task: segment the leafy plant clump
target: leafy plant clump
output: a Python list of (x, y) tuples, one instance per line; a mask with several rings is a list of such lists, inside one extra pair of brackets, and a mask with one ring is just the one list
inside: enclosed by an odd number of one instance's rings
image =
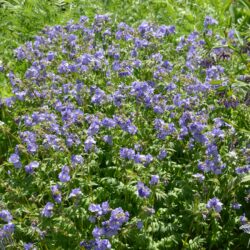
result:
[[(83, 15), (77, 24), (71, 21), (65, 26), (46, 27), (34, 40), (16, 49), (15, 52), (21, 71), (8, 73), (14, 96), (3, 99), (1, 103), (3, 114), (15, 123), (16, 135), (11, 139), (15, 145), (1, 168), (1, 217), (0, 243), (3, 248), (26, 249), (193, 249), (245, 249), (248, 243), (249, 189), (248, 180), (250, 155), (249, 134), (249, 103), (247, 78), (249, 71), (248, 63), (249, 47), (241, 48), (233, 29), (222, 35), (218, 26), (218, 21), (209, 16), (205, 17), (203, 30), (196, 30), (185, 36), (178, 36), (175, 26), (160, 25), (143, 21), (137, 28), (123, 23), (115, 24), (109, 15), (96, 15), (92, 23)], [(7, 130), (5, 123), (0, 123), (1, 130)]]

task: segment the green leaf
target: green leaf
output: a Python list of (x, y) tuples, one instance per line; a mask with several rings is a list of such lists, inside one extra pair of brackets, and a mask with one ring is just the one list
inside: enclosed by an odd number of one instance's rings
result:
[(250, 174), (249, 174), (245, 176), (244, 176), (241, 182), (242, 183), (250, 181)]

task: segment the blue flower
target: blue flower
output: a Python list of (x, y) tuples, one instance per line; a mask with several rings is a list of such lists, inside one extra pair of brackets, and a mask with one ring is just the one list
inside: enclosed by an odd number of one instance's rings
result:
[(1, 210), (0, 213), (0, 218), (6, 222), (8, 222), (12, 221), (13, 217), (12, 216), (8, 210)]
[(92, 232), (93, 237), (95, 238), (99, 238), (104, 235), (104, 229), (103, 228), (95, 227)]
[(67, 182), (71, 179), (69, 173), (70, 171), (68, 166), (63, 166), (61, 171), (58, 176), (61, 182)]
[(108, 118), (104, 118), (101, 123), (102, 123), (102, 125), (108, 128), (112, 128), (116, 126), (116, 122), (112, 119)]
[(222, 204), (218, 198), (214, 197), (215, 198), (210, 199), (207, 204), (206, 207), (209, 209), (213, 209), (217, 212), (219, 212), (217, 213), (221, 212), (223, 204)]
[(137, 227), (140, 231), (143, 227), (143, 222), (141, 221), (137, 221)]
[(51, 51), (49, 51), (47, 55), (47, 57), (48, 61), (52, 61), (54, 59), (55, 55), (55, 53)]
[(81, 188), (76, 188), (72, 190), (69, 196), (69, 198), (81, 196), (79, 195), (82, 195), (82, 193), (80, 189)]
[(42, 216), (50, 218), (51, 217), (52, 217), (53, 210), (54, 206), (54, 204), (50, 202), (48, 202), (43, 209), (41, 213), (42, 215)]
[(9, 160), (9, 162), (14, 164), (15, 168), (21, 168), (22, 167), (22, 163), (20, 162), (20, 158), (18, 154), (15, 153), (10, 156), (8, 162)]
[(25, 171), (30, 174), (33, 174), (34, 173), (34, 169), (38, 168), (40, 164), (39, 162), (35, 161), (33, 162), (32, 162), (25, 166)]
[(193, 175), (191, 175), (200, 181), (198, 182), (203, 182), (205, 178), (206, 177), (202, 174), (198, 173)]
[(131, 160), (134, 159), (135, 155), (135, 151), (133, 149), (125, 148), (121, 148), (120, 151), (120, 157), (122, 158)]
[(99, 105), (104, 103), (107, 97), (106, 96), (105, 92), (99, 88), (98, 88), (95, 90), (95, 94), (92, 96), (91, 101), (93, 103)]
[(59, 185), (57, 184), (58, 185), (51, 186), (51, 190), (53, 197), (53, 199), (56, 201), (54, 202), (61, 203), (62, 199), (62, 197), (61, 193), (59, 189)]
[(36, 249), (33, 244), (34, 243), (24, 243), (24, 250), (36, 250)]
[(137, 191), (139, 196), (143, 198), (148, 198), (150, 196), (151, 190), (143, 183), (139, 181), (137, 184)]
[(157, 175), (152, 175), (151, 178), (150, 183), (149, 181), (150, 185), (154, 185), (158, 184), (159, 180), (159, 176)]
[(14, 232), (15, 226), (13, 223), (9, 222), (9, 223), (4, 225), (3, 228), (3, 229), (5, 232), (10, 234)]
[(166, 158), (167, 154), (167, 151), (163, 149), (159, 152), (158, 157), (158, 159), (160, 160), (164, 160), (162, 159)]
[(89, 211), (94, 212), (99, 216), (101, 216), (107, 214), (109, 211), (110, 210), (108, 201), (103, 202), (100, 206), (100, 204), (90, 204), (89, 209)]
[(94, 121), (93, 121), (89, 127), (87, 132), (88, 136), (92, 136), (98, 133), (98, 132), (100, 128), (100, 122), (96, 120)]
[(209, 16), (206, 16), (204, 22), (204, 27), (206, 28), (210, 25), (217, 25), (218, 23), (219, 22), (215, 19)]
[(250, 172), (250, 165), (248, 165), (241, 167), (237, 167), (235, 170), (236, 173), (239, 174), (246, 174)]
[(96, 239), (95, 246), (96, 244), (95, 249), (96, 250), (103, 250), (110, 249), (111, 247), (111, 245), (108, 239)]
[(111, 212), (111, 215), (109, 219), (109, 220), (102, 222), (103, 230), (103, 234), (108, 237), (113, 237), (111, 236), (116, 235), (124, 223), (126, 223), (129, 219), (129, 214), (128, 212), (124, 212), (122, 208), (118, 207), (120, 208), (113, 209)]
[(238, 210), (240, 209), (242, 205), (236, 202), (235, 202), (231, 204), (232, 208)]
[(89, 211), (97, 213), (98, 215), (102, 215), (102, 210), (101, 205), (97, 204), (90, 204), (88, 210), (89, 208)]
[(129, 220), (129, 214), (128, 212), (124, 212), (122, 208), (118, 207), (120, 208), (113, 209), (111, 212), (111, 215), (109, 220), (110, 222), (110, 226), (113, 225), (116, 227), (120, 227)]
[(96, 142), (93, 137), (89, 136), (85, 141), (84, 143), (85, 147), (85, 151), (88, 152), (95, 146)]
[(244, 225), (248, 223), (248, 220), (246, 216), (245, 217), (245, 213), (243, 213), (242, 217), (241, 215), (239, 219), (242, 226), (243, 225)]
[(71, 160), (73, 166), (75, 166), (79, 164), (83, 164), (84, 160), (82, 156), (80, 155), (72, 155)]
[(112, 138), (112, 136), (107, 135), (103, 136), (103, 138), (104, 142), (110, 145), (114, 144), (113, 143)]
[(235, 35), (235, 30), (234, 29), (230, 29), (228, 33), (228, 38), (230, 39), (234, 39)]

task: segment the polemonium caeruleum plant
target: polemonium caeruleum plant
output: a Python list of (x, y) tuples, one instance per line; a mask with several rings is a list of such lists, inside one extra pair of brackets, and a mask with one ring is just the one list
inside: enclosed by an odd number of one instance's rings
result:
[(250, 151), (247, 133), (238, 129), (234, 119), (246, 106), (245, 98), (235, 86), (235, 74), (240, 74), (244, 68), (250, 51), (239, 52), (237, 38), (231, 30), (228, 36), (222, 35), (218, 26), (218, 21), (209, 16), (204, 19), (204, 30), (196, 30), (182, 37), (173, 25), (159, 25), (145, 21), (133, 28), (125, 23), (114, 24), (110, 15), (96, 15), (92, 23), (84, 16), (76, 23), (70, 20), (66, 26), (45, 27), (34, 39), (15, 50), (16, 58), (25, 69), (25, 73), (9, 72), (9, 80), (12, 86), (13, 96), (2, 101), (1, 106), (11, 112), (18, 128), (15, 150), (11, 152), (2, 172), (5, 182), (0, 185), (4, 193), (1, 199), (1, 245), (19, 249), (148, 249), (214, 249), (245, 249), (249, 236), (238, 228), (243, 224), (248, 224), (249, 192), (246, 184), (240, 184), (241, 179), (249, 172)]

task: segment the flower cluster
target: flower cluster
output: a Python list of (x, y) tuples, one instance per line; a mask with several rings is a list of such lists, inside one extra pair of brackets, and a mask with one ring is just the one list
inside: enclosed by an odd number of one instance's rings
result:
[(144, 154), (134, 153), (136, 152), (132, 149), (126, 148), (121, 148), (120, 151), (120, 157), (124, 159), (133, 160), (134, 160), (135, 163), (140, 163), (146, 166), (151, 162), (153, 161), (153, 158), (151, 154), (143, 155)]
[[(65, 25), (46, 27), (31, 42), (27, 42), (14, 51), (22, 71), (8, 73), (13, 95), (0, 101), (0, 105), (9, 112), (17, 130), (15, 139), (16, 145), (7, 152), (8, 160), (1, 169), (1, 177), (5, 180), (0, 190), (4, 190), (3, 202), (9, 204), (17, 193), (16, 204), (12, 204), (11, 210), (19, 226), (25, 228), (20, 232), (30, 232), (30, 225), (35, 222), (42, 228), (34, 230), (34, 244), (45, 238), (52, 241), (51, 246), (59, 245), (58, 240), (63, 235), (68, 243), (67, 248), (77, 249), (81, 237), (89, 240), (81, 242), (81, 247), (99, 250), (112, 248), (123, 249), (162, 249), (192, 248), (190, 242), (199, 242), (199, 248), (209, 248), (210, 238), (214, 239), (214, 247), (232, 247), (228, 237), (236, 234), (239, 221), (247, 222), (248, 213), (240, 218), (250, 199), (245, 184), (238, 185), (242, 178), (249, 173), (250, 152), (245, 131), (239, 129), (240, 124), (248, 124), (243, 120), (235, 121), (244, 116), (245, 100), (234, 84), (235, 78), (231, 72), (245, 72), (245, 54), (238, 56), (239, 49), (233, 30), (225, 37), (220, 31), (217, 20), (209, 16), (205, 18), (203, 30), (195, 30), (181, 37), (174, 25), (158, 25), (144, 21), (137, 26), (131, 26), (123, 22), (116, 25), (110, 15), (96, 15), (92, 23), (84, 16), (77, 22), (70, 21)], [(0, 217), (6, 223), (1, 230), (9, 235), (13, 232), (12, 215), (6, 210), (1, 210)], [(210, 232), (214, 228), (209, 225), (214, 215), (226, 217), (214, 224), (231, 218), (224, 233), (223, 225), (216, 227), (219, 233)], [(211, 216), (211, 220), (201, 221), (202, 217)], [(26, 243), (26, 249), (32, 249), (32, 243)], [(101, 200), (108, 200), (100, 204), (90, 203)], [(88, 218), (88, 210), (94, 214)], [(114, 204), (115, 209), (110, 208), (109, 204)], [(213, 209), (218, 213), (208, 213)], [(195, 221), (196, 226), (188, 221)]]
[(43, 215), (41, 216), (48, 217), (52, 217), (53, 213), (54, 204), (50, 202), (48, 202), (43, 209), (41, 213)]
[(13, 218), (11, 214), (8, 210), (1, 210), (0, 213), (0, 219), (8, 224), (4, 224), (2, 228), (0, 230), (0, 238), (2, 242), (5, 238), (6, 239), (10, 238), (12, 233), (14, 233), (15, 226), (12, 222)]
[(223, 204), (222, 204), (218, 198), (214, 197), (215, 198), (210, 199), (208, 202), (206, 207), (209, 209), (213, 209), (217, 212), (221, 212)]
[[(101, 204), (91, 204), (89, 207), (89, 211), (90, 211), (95, 213), (95, 217), (90, 217), (90, 220), (94, 223), (97, 219), (99, 223), (101, 223), (101, 227), (95, 226), (95, 227), (92, 232), (92, 234), (94, 238), (94, 240), (86, 241), (81, 242), (81, 245), (88, 249), (103, 250), (111, 248), (111, 245), (108, 239), (102, 239), (102, 237), (106, 237), (109, 238), (113, 236), (118, 234), (118, 231), (120, 231), (122, 226), (129, 220), (129, 214), (128, 212), (124, 212), (122, 208), (111, 209), (109, 206), (108, 202), (104, 202)], [(110, 213), (110, 218), (101, 222), (101, 218)]]

